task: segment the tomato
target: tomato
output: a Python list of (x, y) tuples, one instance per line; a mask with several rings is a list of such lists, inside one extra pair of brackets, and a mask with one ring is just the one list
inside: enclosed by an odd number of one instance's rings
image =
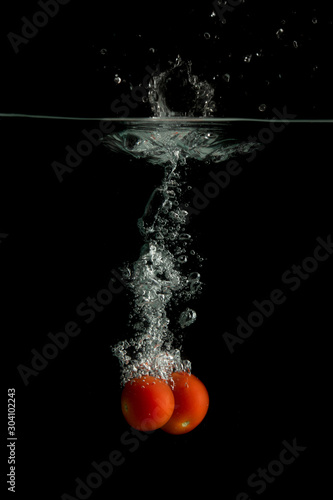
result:
[(172, 390), (165, 380), (149, 376), (132, 379), (125, 384), (121, 397), (121, 406), (123, 414), (127, 422), (134, 428), (143, 431), (152, 431), (161, 427), (169, 420), (173, 412), (175, 404)]
[(175, 401), (175, 408), (171, 417), (168, 421), (162, 428), (162, 430), (171, 434), (181, 434), (188, 433), (200, 424), (204, 418), (208, 410), (209, 404), (209, 398), (207, 390), (203, 383), (194, 375), (183, 372), (176, 372), (171, 375), (174, 382), (173, 393)]

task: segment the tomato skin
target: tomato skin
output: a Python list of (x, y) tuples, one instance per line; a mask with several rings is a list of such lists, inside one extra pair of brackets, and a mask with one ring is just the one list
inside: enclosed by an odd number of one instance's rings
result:
[(139, 378), (133, 378), (125, 384), (121, 397), (121, 406), (123, 414), (127, 422), (134, 428), (143, 431), (153, 431), (163, 426), (169, 419), (173, 412), (175, 403), (173, 393), (170, 387), (165, 380), (150, 376), (146, 376)]
[(208, 410), (209, 404), (209, 396), (206, 388), (202, 382), (194, 375), (183, 372), (176, 372), (171, 375), (174, 382), (173, 394), (175, 401), (175, 408), (171, 417), (168, 421), (162, 428), (163, 431), (172, 434), (184, 434), (189, 432), (199, 425), (204, 418)]

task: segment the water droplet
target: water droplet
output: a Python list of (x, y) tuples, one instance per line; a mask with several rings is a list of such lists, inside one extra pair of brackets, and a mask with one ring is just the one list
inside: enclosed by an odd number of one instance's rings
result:
[(114, 78), (114, 82), (117, 84), (120, 84), (121, 83), (121, 79), (117, 73)]
[(267, 107), (266, 104), (261, 104), (259, 107), (259, 111), (264, 112), (265, 111)]

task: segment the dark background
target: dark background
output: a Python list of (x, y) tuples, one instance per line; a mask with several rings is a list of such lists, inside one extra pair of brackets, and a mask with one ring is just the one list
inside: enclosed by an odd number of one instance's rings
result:
[[(327, 439), (324, 423), (327, 412), (328, 355), (331, 329), (331, 258), (293, 293), (280, 281), (283, 273), (313, 254), (318, 235), (325, 240), (332, 232), (331, 209), (331, 125), (289, 125), (251, 162), (238, 158), (243, 171), (191, 221), (190, 231), (196, 238), (195, 248), (205, 259), (201, 271), (205, 291), (193, 305), (199, 317), (184, 336), (184, 354), (192, 361), (193, 371), (207, 386), (211, 402), (206, 419), (193, 433), (176, 437), (156, 431), (135, 450), (120, 441), (129, 429), (120, 412), (119, 367), (109, 347), (126, 334), (130, 298), (124, 292), (114, 296), (113, 301), (88, 324), (75, 313), (79, 304), (108, 285), (112, 270), (137, 259), (142, 242), (136, 224), (152, 191), (161, 180), (161, 168), (113, 154), (100, 146), (59, 183), (51, 166), (53, 161), (64, 162), (66, 145), (75, 146), (95, 123), (0, 118), (2, 154), (0, 174), (0, 231), (8, 236), (0, 240), (2, 354), (6, 380), (3, 401), (8, 387), (16, 387), (17, 413), (17, 498), (59, 499), (64, 492), (75, 496), (75, 478), (85, 479), (93, 471), (92, 462), (102, 462), (116, 448), (126, 459), (91, 497), (96, 499), (138, 493), (156, 495), (167, 492), (177, 498), (202, 488), (223, 498), (235, 499), (240, 491), (248, 492), (251, 499), (261, 496), (247, 485), (248, 476), (278, 458), (284, 440), (308, 447), (263, 493), (262, 498), (301, 498), (306, 493), (320, 499), (325, 488), (326, 460), (323, 445)], [(226, 25), (212, 15), (211, 2), (170, 2), (162, 6), (154, 2), (113, 4), (97, 1), (88, 5), (72, 0), (16, 54), (7, 39), (8, 32), (20, 33), (22, 16), (32, 17), (39, 8), (37, 2), (19, 2), (1, 9), (1, 112), (71, 116), (111, 116), (110, 103), (143, 79), (146, 66), (165, 68), (179, 55), (193, 61), (193, 72), (216, 86), (217, 116), (273, 117), (273, 108), (286, 108), (300, 118), (332, 118), (331, 69), (332, 16), (323, 1), (310, 8), (299, 2), (247, 2), (226, 14)], [(274, 288), (284, 289), (287, 301), (231, 355), (222, 337), (224, 331), (235, 332), (237, 316), (245, 317), (254, 309), (253, 300), (266, 300)], [(47, 334), (61, 332), (68, 321), (77, 321), (82, 332), (25, 387), (16, 367), (20, 364), (30, 365), (32, 348), (41, 351), (48, 341)], [(218, 172), (224, 165), (194, 165), (188, 182), (203, 192), (211, 170)], [(150, 116), (150, 111), (144, 103), (133, 111), (133, 116)], [(114, 84), (115, 73), (122, 77), (122, 85)], [(1, 433), (5, 449), (6, 418)], [(282, 39), (275, 36), (280, 27), (285, 30)], [(258, 108), (264, 103), (268, 106), (263, 114)], [(243, 61), (251, 53), (250, 64)], [(222, 78), (228, 72), (231, 81)]]

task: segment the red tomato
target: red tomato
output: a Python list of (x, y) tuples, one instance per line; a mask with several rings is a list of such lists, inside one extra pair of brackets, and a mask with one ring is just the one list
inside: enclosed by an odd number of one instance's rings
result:
[(122, 392), (121, 399), (121, 406), (124, 417), (132, 427), (142, 431), (152, 431), (161, 427), (168, 421), (172, 414), (174, 409), (174, 398), (172, 390), (165, 380), (149, 376), (145, 376), (141, 378), (134, 378), (126, 383)]
[(171, 417), (168, 421), (161, 429), (171, 434), (183, 434), (189, 432), (199, 425), (204, 418), (208, 410), (209, 402), (209, 398), (207, 390), (203, 383), (194, 375), (183, 372), (176, 372), (171, 375), (174, 383), (173, 393), (175, 401), (175, 408)]

